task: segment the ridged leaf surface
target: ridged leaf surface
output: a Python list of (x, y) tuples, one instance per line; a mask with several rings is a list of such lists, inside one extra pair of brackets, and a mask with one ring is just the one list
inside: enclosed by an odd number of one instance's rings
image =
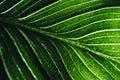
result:
[(118, 0), (60, 0), (0, 0), (0, 80), (120, 80), (120, 1)]

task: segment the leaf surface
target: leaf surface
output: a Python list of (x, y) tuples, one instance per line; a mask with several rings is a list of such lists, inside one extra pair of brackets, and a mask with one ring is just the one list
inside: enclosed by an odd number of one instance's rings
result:
[[(10, 0), (10, 2), (6, 0), (0, 0), (0, 65), (1, 63), (0, 69), (2, 69), (0, 72), (0, 76), (2, 80), (60, 80), (119, 80), (120, 70), (120, 23), (120, 6), (119, 8), (120, 1), (108, 0)], [(7, 76), (6, 78), (3, 76)]]

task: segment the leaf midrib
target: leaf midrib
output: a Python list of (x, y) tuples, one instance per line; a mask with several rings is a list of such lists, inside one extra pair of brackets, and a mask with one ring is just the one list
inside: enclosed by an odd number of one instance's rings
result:
[(25, 24), (17, 19), (18, 18), (7, 17), (9, 18), (5, 17), (0, 17), (0, 23), (7, 24), (9, 24), (17, 28), (30, 30), (30, 31), (45, 35), (45, 36), (49, 36), (48, 37), (56, 39), (69, 44), (75, 46), (79, 47), (86, 50), (91, 52), (101, 57), (109, 59), (114, 61), (118, 63), (120, 63), (119, 60), (119, 58), (115, 58), (111, 56), (106, 55), (100, 52), (94, 50), (88, 47), (87, 47), (82, 43), (77, 42), (64, 37), (58, 36), (53, 33), (42, 30), (38, 28), (36, 28), (32, 26), (28, 25), (30, 24), (25, 23)]

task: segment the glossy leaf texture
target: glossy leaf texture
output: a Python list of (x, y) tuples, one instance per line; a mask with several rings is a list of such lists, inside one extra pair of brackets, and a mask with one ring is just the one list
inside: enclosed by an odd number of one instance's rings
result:
[(0, 0), (0, 80), (120, 80), (120, 1), (118, 0), (60, 0)]

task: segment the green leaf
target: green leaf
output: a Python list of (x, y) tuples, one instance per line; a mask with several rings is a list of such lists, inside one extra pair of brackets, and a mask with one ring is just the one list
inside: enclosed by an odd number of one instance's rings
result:
[(0, 79), (5, 80), (120, 80), (120, 35), (120, 6), (120, 1), (108, 0), (8, 0), (0, 0), (0, 70)]

